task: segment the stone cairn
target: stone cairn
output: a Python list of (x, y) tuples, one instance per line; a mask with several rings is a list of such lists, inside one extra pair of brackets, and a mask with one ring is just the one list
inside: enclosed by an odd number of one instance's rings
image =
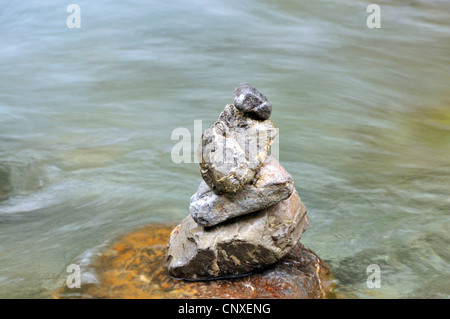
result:
[(234, 92), (234, 104), (226, 105), (218, 120), (203, 133), (198, 153), (201, 173), (203, 180), (190, 200), (190, 214), (172, 231), (168, 244), (166, 264), (171, 275), (178, 278), (198, 280), (245, 275), (275, 263), (287, 254), (298, 242), (302, 234), (310, 224), (306, 209), (295, 190), (293, 179), (277, 160), (268, 154), (270, 147), (278, 132), (270, 119), (272, 105), (269, 99), (248, 83), (241, 83)]

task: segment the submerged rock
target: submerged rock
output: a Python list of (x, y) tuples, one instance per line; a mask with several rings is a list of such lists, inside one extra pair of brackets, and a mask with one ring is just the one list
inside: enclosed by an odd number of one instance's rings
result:
[(9, 170), (0, 163), (0, 201), (6, 200), (11, 192), (12, 192), (13, 188), (10, 181), (10, 170)]
[(190, 212), (195, 222), (203, 226), (213, 226), (231, 218), (250, 213), (272, 206), (280, 201), (288, 198), (292, 193), (294, 189), (293, 177), (285, 170), (275, 158), (267, 156), (259, 171), (256, 175), (252, 183), (245, 185), (243, 189), (235, 193), (227, 193), (220, 195), (215, 194), (203, 180), (196, 193), (191, 197), (190, 208)]
[(234, 104), (236, 108), (243, 112), (253, 114), (260, 119), (265, 120), (269, 118), (271, 114), (272, 110), (272, 105), (269, 99), (255, 88), (247, 83), (241, 82), (234, 92)]
[[(179, 299), (210, 298), (234, 298), (238, 299), (275, 298), (304, 299), (334, 297), (332, 290), (332, 278), (328, 266), (312, 251), (299, 243), (292, 249), (278, 262), (265, 269), (244, 277), (192, 282), (171, 278), (165, 266), (166, 244), (173, 225), (149, 225), (127, 234), (117, 240), (86, 266), (82, 268), (83, 273), (82, 282), (80, 289), (70, 289), (65, 285), (53, 294), (53, 298), (85, 298), (118, 299), (143, 298), (148, 299), (167, 298)], [(94, 278), (89, 282), (84, 281), (85, 277)]]
[(273, 142), (277, 134), (277, 130), (271, 120), (259, 121), (247, 116), (230, 104), (225, 107), (216, 123), (214, 124), (203, 133), (198, 155), (200, 164), (201, 173), (204, 180), (213, 191), (218, 194), (229, 192), (236, 192), (244, 188), (244, 186), (250, 183), (265, 159), (269, 150), (270, 146)]
[(289, 198), (263, 210), (235, 218), (213, 227), (204, 227), (196, 223), (190, 214), (185, 218), (181, 224), (175, 228), (168, 242), (167, 266), (169, 271), (174, 277), (189, 279), (202, 279), (245, 274), (274, 263), (284, 256), (297, 242), (310, 223), (306, 213), (306, 209), (295, 190)]

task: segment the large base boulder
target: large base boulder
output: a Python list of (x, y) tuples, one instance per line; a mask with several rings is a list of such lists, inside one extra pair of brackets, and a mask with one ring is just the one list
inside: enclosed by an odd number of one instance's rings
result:
[(65, 285), (53, 294), (55, 298), (70, 298), (131, 299), (139, 298), (152, 299), (167, 298), (186, 299), (203, 298), (242, 299), (273, 298), (296, 299), (329, 298), (335, 296), (331, 290), (333, 282), (328, 266), (311, 250), (299, 243), (289, 251), (287, 255), (278, 262), (262, 270), (253, 272), (250, 276), (234, 278), (203, 281), (188, 281), (175, 279), (170, 276), (165, 265), (165, 258), (167, 251), (166, 244), (173, 225), (149, 225), (124, 235), (107, 248), (87, 265), (82, 267), (82, 280), (80, 289), (69, 288)]
[(174, 277), (188, 279), (204, 279), (239, 275), (249, 273), (257, 269), (263, 268), (276, 262), (288, 253), (291, 248), (297, 244), (302, 234), (309, 225), (306, 209), (295, 190), (289, 198), (263, 210), (231, 219), (216, 226), (210, 227), (204, 227), (196, 223), (191, 215), (187, 216), (180, 225), (175, 228), (168, 242), (167, 267), (169, 271)]
[(247, 83), (241, 82), (234, 92), (234, 104), (236, 108), (243, 112), (253, 114), (257, 117), (264, 120), (268, 119), (270, 117), (272, 110), (272, 105), (269, 99), (255, 88)]

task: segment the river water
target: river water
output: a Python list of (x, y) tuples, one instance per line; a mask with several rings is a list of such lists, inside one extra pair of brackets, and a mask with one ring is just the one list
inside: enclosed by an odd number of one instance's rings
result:
[[(381, 9), (381, 29), (369, 29), (366, 24), (368, 0), (315, 1), (153, 1), (77, 1), (81, 11), (81, 29), (68, 29), (66, 23), (68, 1), (2, 1), (0, 10), (0, 297), (46, 298), (66, 281), (68, 264), (88, 264), (113, 238), (148, 223), (177, 223), (188, 214), (189, 200), (201, 180), (197, 163), (174, 163), (171, 159), (173, 129), (185, 127), (193, 134), (194, 120), (202, 120), (204, 130), (213, 123), (226, 103), (231, 103), (233, 90), (241, 80), (250, 82), (268, 96), (274, 105), (271, 118), (280, 131), (280, 161), (294, 177), (297, 189), (309, 212), (312, 224), (301, 240), (332, 267), (339, 296), (361, 298), (450, 297), (450, 195), (450, 1), (377, 1)], [(381, 269), (380, 288), (367, 287), (367, 266), (377, 264)]]

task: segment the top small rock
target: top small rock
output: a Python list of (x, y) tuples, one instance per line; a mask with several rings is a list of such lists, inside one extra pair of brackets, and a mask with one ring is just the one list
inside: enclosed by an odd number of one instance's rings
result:
[(270, 117), (272, 109), (272, 105), (269, 99), (255, 88), (246, 82), (241, 82), (234, 92), (234, 106), (239, 110), (245, 113), (249, 113), (253, 114), (258, 118), (264, 120), (268, 119)]

